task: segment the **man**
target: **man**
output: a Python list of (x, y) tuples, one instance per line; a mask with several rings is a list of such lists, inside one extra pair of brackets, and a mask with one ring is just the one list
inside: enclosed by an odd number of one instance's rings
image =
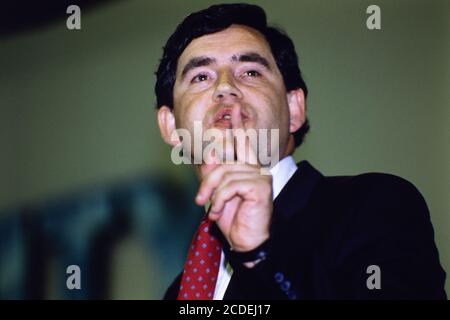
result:
[[(426, 203), (415, 187), (407, 181), (391, 175), (371, 173), (350, 177), (325, 177), (306, 161), (295, 164), (291, 155), (302, 142), (309, 127), (306, 115), (307, 88), (302, 78), (293, 42), (287, 35), (267, 25), (264, 11), (259, 6), (242, 4), (214, 5), (190, 15), (179, 25), (167, 42), (157, 73), (156, 88), (159, 126), (163, 139), (174, 147), (182, 145), (185, 156), (193, 160), (201, 182), (195, 202), (199, 205), (211, 204), (194, 237), (183, 270), (166, 292), (165, 299), (379, 299), (402, 298), (445, 299), (445, 273), (440, 264)], [(278, 139), (270, 138), (266, 145), (276, 144), (268, 153), (278, 155), (281, 160), (261, 165), (259, 147), (247, 139), (229, 143), (240, 129), (255, 130), (268, 129), (277, 133)], [(207, 151), (203, 142), (200, 163), (193, 153), (196, 141), (180, 134), (180, 129), (194, 137), (197, 124), (204, 130), (218, 130), (223, 133), (222, 139), (223, 152)], [(271, 175), (264, 174), (263, 168), (270, 169)], [(224, 159), (236, 160), (231, 164)]]

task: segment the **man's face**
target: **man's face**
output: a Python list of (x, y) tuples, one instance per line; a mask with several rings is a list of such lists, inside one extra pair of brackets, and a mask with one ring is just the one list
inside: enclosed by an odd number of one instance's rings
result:
[(179, 57), (173, 94), (174, 98), (173, 114), (175, 118), (176, 128), (183, 128), (188, 130), (194, 138), (194, 121), (201, 121), (203, 132), (208, 129), (215, 128), (222, 130), (233, 129), (236, 123), (240, 123), (244, 129), (279, 129), (279, 147), (280, 155), (284, 154), (288, 142), (289, 134), (292, 129), (287, 95), (282, 76), (277, 66), (268, 44), (263, 35), (254, 29), (238, 25), (233, 25), (223, 31), (197, 38), (190, 43)]

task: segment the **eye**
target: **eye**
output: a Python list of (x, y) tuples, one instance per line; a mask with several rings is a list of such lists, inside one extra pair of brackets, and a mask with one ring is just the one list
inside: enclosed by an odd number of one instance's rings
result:
[(261, 73), (255, 70), (249, 70), (244, 72), (244, 76), (253, 77), (257, 77), (261, 76)]
[(191, 83), (195, 83), (205, 81), (209, 78), (208, 77), (206, 74), (200, 74), (196, 75), (196, 76), (192, 78)]

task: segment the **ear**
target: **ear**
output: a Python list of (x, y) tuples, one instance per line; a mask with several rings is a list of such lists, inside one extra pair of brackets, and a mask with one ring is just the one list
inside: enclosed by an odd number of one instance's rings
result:
[(294, 133), (305, 123), (306, 115), (306, 103), (304, 94), (303, 90), (299, 88), (291, 91), (287, 93), (287, 98), (290, 115), (290, 128), (289, 126), (290, 133)]
[(161, 106), (158, 111), (158, 123), (161, 135), (164, 141), (171, 146), (175, 146), (180, 143), (180, 139), (176, 131), (175, 117), (171, 109), (167, 106)]

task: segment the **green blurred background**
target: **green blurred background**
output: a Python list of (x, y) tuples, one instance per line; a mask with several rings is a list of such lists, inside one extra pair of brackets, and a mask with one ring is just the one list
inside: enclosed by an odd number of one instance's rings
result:
[[(170, 158), (170, 150), (160, 139), (155, 116), (154, 75), (165, 42), (176, 26), (187, 14), (218, 2), (204, 1), (109, 1), (85, 10), (81, 7), (81, 30), (71, 31), (66, 28), (66, 12), (45, 25), (0, 37), (0, 214), (14, 208), (31, 205), (95, 186), (114, 184), (134, 177), (160, 175), (167, 176), (184, 188), (192, 189), (194, 177), (190, 167), (172, 165)], [(295, 42), (305, 80), (309, 88), (308, 113), (312, 128), (304, 144), (295, 154), (296, 160), (307, 159), (326, 175), (355, 174), (372, 171), (392, 173), (403, 177), (415, 184), (427, 200), (435, 230), (435, 237), (444, 269), (450, 271), (450, 60), (450, 2), (445, 0), (421, 1), (405, 0), (279, 1), (248, 1), (260, 5), (266, 10), (269, 21), (284, 28)], [(157, 254), (150, 257), (138, 240), (131, 235), (123, 238), (116, 248), (111, 268), (110, 298), (125, 298), (159, 299), (166, 285), (159, 275), (168, 271), (157, 263)], [(366, 7), (375, 3), (381, 7), (381, 30), (367, 30), (366, 25)], [(51, 290), (55, 280), (50, 276), (46, 298), (59, 297)], [(174, 264), (181, 269), (182, 261), (178, 259)], [(450, 292), (448, 280), (446, 290)]]

